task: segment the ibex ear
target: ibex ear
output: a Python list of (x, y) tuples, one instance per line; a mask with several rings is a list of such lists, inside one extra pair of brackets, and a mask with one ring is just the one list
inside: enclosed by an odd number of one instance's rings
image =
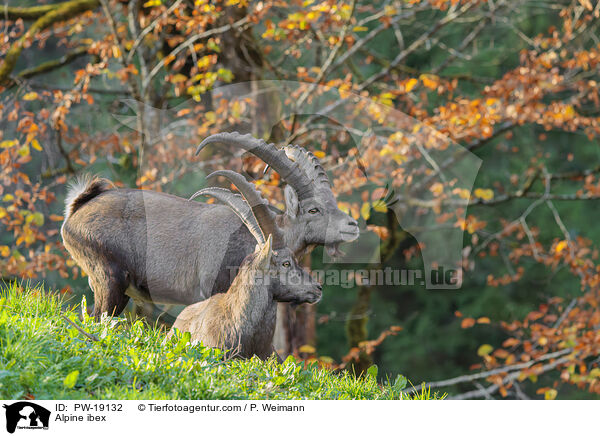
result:
[(266, 242), (260, 249), (257, 257), (258, 267), (259, 268), (265, 271), (267, 271), (271, 262), (272, 252), (272, 235), (269, 236)]
[(297, 194), (294, 189), (290, 185), (286, 185), (284, 189), (284, 194), (286, 206), (286, 212), (291, 218), (295, 218), (297, 216), (299, 207)]

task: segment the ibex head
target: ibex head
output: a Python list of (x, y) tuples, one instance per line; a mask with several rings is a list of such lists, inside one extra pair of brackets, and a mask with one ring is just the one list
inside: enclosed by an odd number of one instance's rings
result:
[(255, 253), (249, 256), (246, 261), (251, 263), (262, 271), (264, 279), (268, 281), (270, 291), (276, 301), (295, 304), (310, 303), (316, 303), (321, 299), (322, 293), (322, 285), (311, 277), (311, 275), (299, 265), (290, 249), (286, 247), (281, 248), (277, 250), (272, 249), (272, 237), (270, 234), (265, 245), (258, 244)]
[(215, 187), (206, 188), (195, 193), (190, 200), (200, 195), (210, 195), (227, 204), (245, 224), (257, 241), (257, 249), (245, 259), (242, 266), (250, 264), (262, 273), (257, 279), (264, 280), (274, 299), (281, 302), (289, 302), (298, 304), (318, 302), (322, 295), (322, 287), (320, 283), (312, 278), (297, 262), (291, 249), (287, 247), (282, 233), (275, 221), (275, 216), (252, 183), (247, 182), (242, 175), (228, 170), (212, 172), (208, 177), (224, 176), (240, 191), (241, 195), (235, 194), (227, 189)]
[(338, 208), (326, 173), (316, 157), (311, 153), (298, 145), (287, 146), (283, 149), (277, 149), (273, 144), (269, 144), (250, 135), (242, 135), (236, 132), (214, 134), (207, 138), (198, 146), (197, 153), (209, 143), (225, 143), (241, 148), (252, 153), (264, 161), (280, 174), (281, 178), (287, 182), (285, 190), (286, 211), (287, 219), (296, 224), (296, 228), (302, 229), (303, 242), (307, 245), (316, 244), (325, 245), (329, 254), (333, 256), (339, 254), (338, 247), (340, 243), (353, 241), (359, 237), (359, 229), (356, 221)]

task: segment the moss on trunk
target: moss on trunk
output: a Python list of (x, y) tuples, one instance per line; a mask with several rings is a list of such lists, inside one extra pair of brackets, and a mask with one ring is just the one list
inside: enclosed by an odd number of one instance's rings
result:
[[(4, 61), (0, 67), (0, 84), (4, 83), (9, 79), (9, 75), (14, 69), (26, 42), (36, 34), (41, 31), (46, 29), (56, 23), (67, 20), (87, 11), (98, 7), (100, 3), (99, 0), (73, 0), (55, 5), (48, 10), (42, 9), (46, 12), (38, 18), (31, 26), (23, 36), (14, 42), (6, 54)], [(28, 11), (33, 8), (10, 8), (13, 9), (20, 9), (26, 16)], [(45, 6), (41, 6), (36, 8), (48, 8)]]

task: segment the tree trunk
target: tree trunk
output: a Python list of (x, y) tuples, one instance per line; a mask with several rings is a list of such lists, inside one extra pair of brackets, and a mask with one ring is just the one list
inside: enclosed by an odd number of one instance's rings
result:
[[(350, 348), (359, 347), (361, 342), (368, 340), (368, 323), (369, 319), (368, 314), (370, 306), (370, 299), (374, 289), (369, 283), (360, 283), (356, 300), (346, 325), (346, 331)], [(407, 242), (411, 240), (406, 233), (397, 231), (399, 227), (395, 214), (392, 210), (388, 210), (387, 215), (387, 227), (389, 231), (389, 236), (387, 240), (381, 243), (380, 263), (372, 266), (379, 268), (383, 268), (385, 262), (389, 260), (400, 246), (402, 242)], [(357, 360), (351, 362), (351, 366), (357, 376), (366, 371), (373, 363), (371, 356), (366, 353), (361, 351)], [(400, 239), (403, 234), (405, 239)]]
[[(290, 355), (300, 355), (300, 357), (307, 357), (307, 353), (301, 353), (297, 350), (304, 345), (316, 346), (316, 305), (304, 305), (294, 308), (289, 303), (279, 303), (277, 313), (277, 321), (274, 338), (274, 347), (278, 354), (284, 359)], [(304, 260), (305, 269), (310, 266), (310, 255), (307, 255)]]

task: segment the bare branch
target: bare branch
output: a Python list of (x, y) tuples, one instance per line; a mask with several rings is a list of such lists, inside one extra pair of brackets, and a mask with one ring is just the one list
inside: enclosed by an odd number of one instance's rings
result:
[(101, 340), (100, 339), (93, 335), (87, 332), (82, 328), (72, 321), (67, 317), (63, 315), (62, 317), (64, 321), (65, 321), (73, 327), (84, 336), (93, 342), (98, 342)]
[[(530, 367), (537, 363), (567, 355), (575, 351), (571, 348), (566, 349), (551, 353), (546, 354), (536, 359), (521, 363), (502, 367), (469, 375), (464, 375), (449, 379), (436, 382), (431, 382), (424, 385), (424, 389), (432, 388), (436, 388), (456, 385), (461, 383), (470, 382), (481, 379), (484, 379), (494, 375), (506, 373), (513, 371), (519, 371)], [(403, 390), (403, 393), (407, 393), (415, 391), (416, 388), (412, 387)], [(572, 357), (565, 357), (566, 361), (570, 360)]]
[(305, 91), (299, 98), (297, 102), (297, 106), (300, 107), (305, 103), (306, 99), (315, 89), (321, 82), (328, 72), (344, 43), (345, 37), (348, 30), (354, 14), (356, 4), (356, 0), (352, 0), (350, 12), (348, 17), (342, 28), (336, 44), (329, 54), (323, 65), (320, 69), (319, 73), (313, 84), (308, 88)]
[[(497, 391), (501, 386), (497, 384), (494, 384), (482, 391), (479, 389), (454, 396), (448, 397), (448, 399), (457, 400), (477, 398), (481, 398), (483, 396), (490, 395)], [(560, 365), (564, 363), (568, 362), (572, 359), (569, 357), (564, 357), (542, 366), (541, 372), (545, 372), (555, 368)], [(507, 384), (519, 378), (521, 372), (514, 372), (507, 376), (502, 380), (503, 384)]]
[(174, 4), (169, 7), (160, 17), (156, 19), (149, 25), (144, 28), (137, 36), (130, 50), (126, 59), (127, 64), (131, 62), (136, 52), (138, 47), (142, 42), (146, 35), (147, 35), (157, 26), (161, 19), (165, 18), (179, 6), (183, 0), (177, 0)]

